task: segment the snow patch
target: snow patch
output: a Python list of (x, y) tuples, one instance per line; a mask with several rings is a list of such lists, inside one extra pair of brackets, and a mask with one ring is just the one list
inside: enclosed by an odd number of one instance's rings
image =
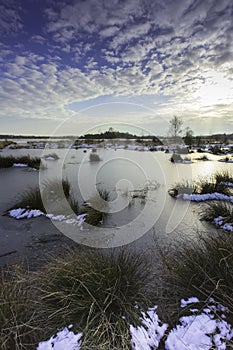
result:
[(76, 218), (70, 218), (70, 216), (61, 215), (47, 214), (46, 214), (41, 211), (37, 209), (33, 209), (17, 208), (18, 209), (13, 209), (8, 212), (9, 216), (14, 218), (17, 219), (26, 219), (33, 218), (41, 216), (45, 216), (51, 220), (62, 222), (60, 221), (65, 221), (65, 223), (70, 224), (76, 225), (81, 229), (79, 230), (83, 230), (83, 225), (85, 221), (87, 215), (86, 213), (78, 215)]
[(233, 187), (233, 183), (231, 182), (226, 182), (222, 181), (221, 180), (220, 185), (224, 185), (228, 187)]
[(19, 163), (15, 163), (11, 166), (14, 167), (24, 167), (22, 168), (28, 167), (28, 164)]
[(45, 160), (50, 160), (48, 161), (52, 160), (51, 161), (55, 160), (55, 158), (50, 156), (46, 157), (45, 156)]
[(44, 213), (37, 209), (31, 209), (20, 208), (16, 209), (13, 209), (9, 211), (9, 216), (12, 217), (16, 219), (20, 219), (29, 218), (38, 217), (42, 215), (44, 215)]
[(42, 342), (38, 344), (37, 350), (65, 350), (63, 349), (70, 350), (80, 350), (81, 348), (81, 341), (82, 333), (73, 334), (75, 333), (69, 330), (72, 326), (69, 326), (58, 332), (56, 336), (57, 337), (53, 336), (47, 341)]
[(168, 327), (168, 324), (161, 324), (161, 323), (156, 312), (157, 306), (153, 306), (155, 307), (149, 309), (146, 313), (142, 312), (142, 326), (135, 327), (130, 324), (130, 331), (132, 338), (131, 342), (132, 346), (132, 350), (148, 350), (157, 349), (160, 341)]
[(199, 299), (195, 297), (190, 297), (189, 299), (185, 300), (186, 299), (181, 299), (181, 307), (183, 308), (190, 304), (197, 303), (199, 302)]
[(225, 230), (226, 231), (228, 231), (233, 232), (233, 223), (229, 223), (223, 222), (227, 219), (221, 216), (220, 216), (216, 218), (215, 218), (213, 222), (215, 225)]
[(233, 196), (228, 196), (221, 193), (215, 192), (214, 193), (200, 194), (182, 194), (177, 196), (177, 198), (182, 198), (185, 200), (195, 201), (198, 202), (210, 200), (221, 200), (228, 201), (232, 203), (233, 203)]
[(219, 304), (215, 304), (214, 300), (210, 298), (209, 302), (212, 303), (207, 307), (203, 309), (201, 314), (186, 316), (180, 318), (180, 324), (170, 331), (165, 342), (165, 346), (166, 350), (185, 350), (189, 349), (194, 350), (208, 350), (212, 349), (223, 350), (227, 349), (226, 343), (233, 338), (233, 330), (230, 324), (222, 319), (226, 316), (221, 314), (221, 318), (216, 318), (216, 311), (227, 312), (226, 308)]

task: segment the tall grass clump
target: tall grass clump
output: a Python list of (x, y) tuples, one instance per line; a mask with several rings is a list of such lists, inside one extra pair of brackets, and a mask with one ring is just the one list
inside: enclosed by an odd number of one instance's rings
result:
[(197, 193), (198, 189), (196, 183), (191, 183), (190, 181), (186, 180), (183, 181), (179, 183), (174, 184), (168, 191), (168, 192), (171, 196), (175, 197), (179, 195), (186, 194), (190, 194)]
[(84, 335), (83, 347), (87, 349), (95, 348), (108, 349), (130, 349), (130, 339), (128, 323), (137, 324), (141, 310), (147, 307), (150, 299), (151, 286), (148, 265), (143, 258), (123, 251), (119, 253), (114, 252), (105, 254), (99, 251), (92, 251), (81, 254), (69, 252), (65, 258), (57, 258), (53, 261), (45, 266), (36, 276), (41, 293), (39, 310), (41, 314), (41, 322), (44, 322), (45, 330), (51, 335), (58, 329), (68, 324), (73, 324), (73, 329), (78, 332), (82, 331)]
[(0, 156), (0, 168), (6, 168), (11, 167), (16, 163), (24, 164), (28, 165), (28, 167), (39, 169), (40, 167), (41, 159), (38, 157), (31, 157), (28, 155), (26, 156), (20, 156), (16, 157), (12, 156), (8, 156), (4, 157)]
[(225, 184), (217, 182), (213, 175), (213, 178), (209, 180), (204, 178), (197, 181), (197, 186), (198, 190), (197, 193), (202, 194), (214, 193), (216, 192), (228, 195), (230, 194), (230, 190), (229, 189)]
[(48, 214), (66, 214), (67, 209), (70, 213), (70, 207), (75, 214), (79, 214), (79, 208), (78, 201), (74, 197), (71, 192), (71, 188), (70, 184), (67, 179), (63, 179), (61, 183), (58, 179), (45, 181), (42, 185), (42, 189), (38, 186), (32, 187), (22, 193), (18, 198), (16, 202), (8, 211), (15, 209), (21, 208), (30, 209), (37, 209), (45, 213), (48, 209), (51, 210)]
[(1, 272), (0, 279), (0, 332), (1, 350), (29, 350), (35, 349), (43, 332), (39, 328), (36, 322), (34, 311), (34, 304), (29, 283), (28, 282), (28, 272), (21, 273), (17, 267), (15, 271), (7, 272)]
[[(178, 305), (181, 299), (189, 298), (194, 296), (199, 298), (204, 307), (207, 301), (211, 298), (229, 309), (228, 319), (229, 323), (233, 325), (233, 236), (228, 234), (220, 236), (201, 236), (197, 242), (185, 242), (177, 247), (175, 251), (168, 255), (163, 257), (166, 268), (163, 272), (164, 283), (167, 293), (164, 298), (167, 299), (167, 304), (174, 312), (174, 305)], [(173, 313), (177, 316), (177, 310)], [(177, 318), (173, 321), (177, 322)], [(171, 310), (170, 315), (173, 315)]]
[(217, 183), (233, 183), (233, 174), (226, 170), (224, 171), (220, 171), (215, 173), (214, 177)]
[(206, 221), (213, 222), (216, 218), (220, 217), (224, 218), (222, 220), (223, 224), (226, 223), (233, 223), (233, 205), (230, 203), (224, 201), (217, 201), (219, 202), (206, 203), (205, 209), (201, 211), (201, 219)]
[(37, 209), (43, 212), (45, 212), (44, 204), (43, 203), (39, 186), (35, 186), (29, 188), (18, 196), (18, 199), (17, 199), (15, 204), (9, 209), (7, 210), (9, 211), (13, 209), (23, 208), (28, 209)]
[(217, 173), (213, 175), (211, 179), (205, 178), (200, 178), (197, 180), (192, 182), (188, 181), (182, 181), (179, 183), (177, 183), (170, 188), (168, 192), (171, 196), (176, 196), (180, 194), (208, 194), (218, 192), (226, 195), (230, 195), (231, 191), (224, 181), (220, 179), (226, 179), (228, 178), (226, 174), (222, 173)]
[(86, 223), (94, 226), (98, 226), (98, 225), (103, 223), (105, 217), (108, 210), (108, 203), (111, 199), (111, 194), (108, 190), (101, 187), (97, 188), (98, 193), (94, 196), (89, 199), (88, 203), (85, 203), (84, 207), (81, 209), (80, 213), (86, 213), (87, 215), (85, 221)]

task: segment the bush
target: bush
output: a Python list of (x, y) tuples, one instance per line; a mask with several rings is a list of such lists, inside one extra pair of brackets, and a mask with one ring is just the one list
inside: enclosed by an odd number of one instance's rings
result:
[(83, 346), (89, 349), (93, 346), (98, 347), (104, 346), (103, 349), (127, 349), (130, 343), (130, 339), (128, 323), (137, 324), (140, 314), (140, 310), (147, 307), (149, 302), (152, 285), (150, 285), (150, 273), (147, 264), (142, 257), (133, 255), (122, 251), (119, 253), (114, 252), (107, 254), (97, 251), (91, 251), (79, 255), (71, 252), (64, 258), (55, 259), (36, 275), (36, 277), (41, 295), (39, 308), (41, 315), (41, 322), (45, 324), (45, 329), (49, 331), (49, 335), (53, 334), (58, 329), (67, 324), (73, 324), (73, 329), (78, 332), (82, 331), (84, 334), (84, 341)]

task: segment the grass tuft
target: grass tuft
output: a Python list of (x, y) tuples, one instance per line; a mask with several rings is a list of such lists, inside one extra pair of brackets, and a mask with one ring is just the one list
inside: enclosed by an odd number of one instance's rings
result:
[(19, 267), (15, 267), (13, 271), (2, 272), (0, 278), (0, 328), (1, 350), (27, 350), (35, 349), (35, 347), (43, 333), (41, 329), (38, 327), (34, 313), (35, 302), (32, 298), (30, 286), (28, 282), (28, 272), (22, 273)]
[(226, 171), (220, 171), (215, 173), (214, 177), (216, 182), (219, 183), (223, 182), (228, 183), (233, 183), (233, 177), (232, 173), (228, 172), (230, 171), (224, 170)]
[(39, 283), (41, 296), (40, 300), (41, 320), (45, 319), (46, 329), (50, 329), (50, 334), (65, 324), (73, 324), (74, 330), (84, 332), (84, 341), (83, 346), (90, 349), (91, 346), (100, 347), (104, 345), (103, 349), (129, 349), (130, 339), (128, 323), (134, 324), (138, 324), (140, 310), (146, 308), (150, 299), (150, 275), (147, 263), (142, 257), (133, 255), (123, 251), (119, 253), (113, 252), (108, 254), (97, 251), (91, 251), (84, 254), (77, 254), (71, 252), (64, 258), (58, 258), (47, 265), (37, 274), (36, 278)]
[(39, 186), (34, 186), (36, 187), (31, 187), (20, 195), (19, 196), (14, 205), (9, 209), (6, 211), (9, 211), (13, 209), (23, 208), (28, 209), (37, 209), (43, 211), (41, 212), (45, 212), (44, 204), (43, 203)]
[[(164, 285), (164, 300), (166, 300), (167, 308), (173, 309), (174, 313), (170, 312), (170, 317), (174, 317), (173, 321), (177, 323), (177, 312), (179, 301), (183, 298), (188, 298), (195, 295), (204, 305), (208, 299), (212, 297), (216, 302), (221, 304), (229, 309), (228, 320), (230, 324), (233, 324), (233, 296), (232, 292), (233, 288), (233, 235), (227, 235), (211, 236), (207, 237), (203, 235), (199, 237), (199, 241), (194, 243), (193, 241), (180, 243), (173, 252), (167, 255), (163, 254), (163, 260), (165, 261), (163, 273)], [(176, 310), (174, 305), (177, 305)]]
[(206, 194), (218, 192), (226, 195), (230, 195), (231, 193), (231, 189), (230, 191), (229, 187), (223, 182), (230, 181), (231, 177), (230, 173), (224, 172), (221, 172), (214, 174), (211, 179), (203, 178), (198, 179), (200, 180), (195, 181), (192, 183), (189, 181), (183, 181), (179, 183), (177, 183), (169, 189), (168, 193), (172, 196), (175, 197), (180, 194)]
[(31, 157), (28, 155), (26, 156), (22, 156), (16, 157), (10, 156), (4, 157), (0, 156), (0, 168), (5, 168), (12, 167), (14, 163), (28, 164), (28, 167), (39, 169), (40, 167), (41, 159), (37, 157)]
[(233, 206), (231, 203), (220, 201), (217, 202), (207, 203), (205, 208), (201, 213), (201, 219), (206, 221), (213, 222), (215, 218), (222, 217), (223, 217), (223, 221), (222, 219), (223, 224), (226, 223), (233, 223)]
[[(67, 214), (67, 209), (70, 213), (69, 206), (78, 215), (79, 211), (79, 207), (78, 202), (73, 196), (71, 192), (71, 187), (69, 182), (65, 179), (60, 183), (58, 179), (53, 180), (45, 181), (42, 186), (41, 190), (39, 186), (32, 187), (20, 195), (18, 199), (14, 205), (9, 209), (7, 211), (14, 209), (22, 208), (29, 209), (39, 209), (45, 214), (48, 207), (50, 211), (49, 214)], [(70, 204), (68, 206), (66, 201)], [(44, 204), (46, 202), (46, 208)]]

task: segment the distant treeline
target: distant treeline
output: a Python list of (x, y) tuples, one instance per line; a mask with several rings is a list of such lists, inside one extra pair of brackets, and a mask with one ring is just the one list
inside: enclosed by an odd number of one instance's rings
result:
[(141, 140), (148, 139), (152, 140), (157, 143), (161, 143), (159, 139), (155, 136), (151, 135), (144, 135), (140, 136), (135, 134), (131, 134), (127, 132), (123, 132), (111, 130), (108, 130), (108, 131), (100, 133), (92, 134), (85, 134), (85, 135), (80, 137), (80, 139), (123, 139), (139, 139)]
[[(39, 139), (43, 140), (52, 138), (53, 139), (77, 139), (77, 138), (86, 140), (97, 139), (95, 140), (108, 139), (128, 139), (153, 140), (157, 144), (161, 144), (160, 138), (162, 139), (169, 139), (169, 137), (157, 137), (152, 135), (138, 135), (125, 132), (116, 131), (111, 128), (105, 132), (91, 134), (87, 134), (80, 136), (71, 135), (61, 136), (46, 136), (24, 135), (18, 135), (4, 134), (0, 135), (0, 139), (5, 139), (3, 140), (12, 139)], [(233, 140), (233, 133), (229, 134), (222, 134), (204, 135), (196, 136), (192, 136), (193, 142), (216, 142), (225, 143)]]

